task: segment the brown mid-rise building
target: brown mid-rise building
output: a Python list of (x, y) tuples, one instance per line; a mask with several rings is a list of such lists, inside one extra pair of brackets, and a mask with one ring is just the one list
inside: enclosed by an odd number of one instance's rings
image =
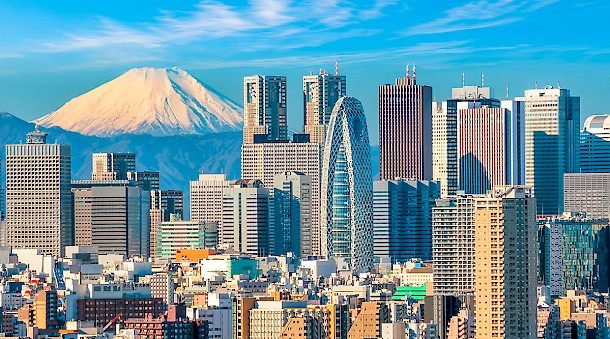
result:
[(351, 326), (348, 333), (348, 339), (381, 338), (382, 324), (385, 323), (391, 323), (391, 318), (390, 311), (386, 303), (380, 302), (363, 302), (361, 308), (360, 312)]
[(416, 85), (415, 68), (413, 78), (409, 76), (407, 68), (407, 77), (396, 79), (395, 85), (386, 84), (379, 87), (379, 131), (380, 153), (380, 180), (393, 180), (397, 178), (432, 180), (432, 86)]
[(77, 315), (79, 321), (93, 321), (96, 326), (104, 326), (115, 317), (120, 314), (123, 319), (134, 318), (145, 318), (150, 314), (154, 319), (164, 314), (164, 306), (163, 299), (159, 298), (123, 298), (121, 299), (82, 299), (77, 301), (78, 314)]

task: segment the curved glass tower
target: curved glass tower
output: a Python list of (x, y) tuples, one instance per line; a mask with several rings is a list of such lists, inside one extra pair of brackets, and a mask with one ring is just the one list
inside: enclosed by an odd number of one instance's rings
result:
[(372, 267), (373, 259), (372, 197), (373, 191), (369, 140), (365, 115), (361, 103), (353, 97), (343, 97), (335, 104), (329, 123), (324, 150), (322, 175), (321, 204), (322, 253), (330, 257), (342, 257), (349, 263), (352, 270), (358, 272), (367, 271)]

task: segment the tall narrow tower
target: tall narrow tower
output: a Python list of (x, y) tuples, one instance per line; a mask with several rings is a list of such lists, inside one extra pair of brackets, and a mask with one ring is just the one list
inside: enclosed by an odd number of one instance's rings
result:
[(366, 119), (361, 102), (352, 97), (343, 97), (338, 100), (331, 116), (324, 150), (322, 175), (321, 220), (322, 255), (345, 258), (353, 271), (367, 271), (373, 266), (373, 232), (372, 219), (373, 187), (370, 157), (370, 147)]
[(346, 77), (338, 74), (338, 69), (335, 75), (330, 75), (326, 72), (321, 70), (319, 75), (303, 76), (304, 115), (304, 133), (310, 135), (310, 142), (321, 143), (325, 142), (326, 129), (328, 125), (333, 108), (338, 99), (346, 95)]
[(244, 77), (244, 143), (247, 144), (270, 141), (287, 140), (286, 103), (286, 78), (282, 76), (265, 76), (256, 75)]
[(72, 223), (71, 167), (70, 145), (46, 144), (47, 133), (37, 130), (27, 134), (27, 144), (18, 144), (6, 145), (6, 156), (7, 198), (6, 245), (15, 248), (33, 248), (41, 250), (45, 254), (51, 254), (57, 256), (63, 256), (65, 247), (74, 244), (74, 233)]
[(424, 180), (432, 180), (432, 86), (416, 85), (416, 75), (414, 66), (412, 78), (409, 74), (408, 67), (406, 77), (396, 79), (395, 85), (386, 84), (379, 87), (379, 127), (380, 149), (380, 180), (393, 180), (397, 178), (410, 178)]
[(568, 89), (556, 89), (548, 86), (544, 89), (526, 90), (524, 98), (517, 99), (525, 102), (525, 177), (527, 186), (533, 187), (533, 194), (536, 198), (539, 214), (561, 214), (563, 207), (564, 173), (578, 173), (580, 169), (580, 97), (571, 96)]

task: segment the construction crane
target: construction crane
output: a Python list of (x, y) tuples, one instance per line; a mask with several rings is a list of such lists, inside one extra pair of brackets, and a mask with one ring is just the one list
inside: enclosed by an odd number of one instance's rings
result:
[(110, 326), (118, 319), (119, 319), (122, 314), (122, 311), (121, 311), (112, 319), (104, 326), (101, 332), (103, 333), (107, 331)]

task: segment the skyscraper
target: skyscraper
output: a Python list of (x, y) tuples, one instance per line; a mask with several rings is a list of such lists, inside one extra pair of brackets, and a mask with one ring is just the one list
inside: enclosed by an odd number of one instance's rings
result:
[(76, 180), (71, 183), (74, 197), (76, 216), (75, 220), (76, 230), (80, 244), (98, 246), (98, 254), (107, 254), (111, 253), (129, 256), (141, 256), (148, 257), (150, 253), (150, 193), (133, 181), (121, 180)]
[(536, 293), (537, 277), (537, 239), (535, 199), (531, 197), (530, 189), (522, 186), (504, 186), (495, 188), (487, 194), (475, 198), (475, 239), (476, 333), (479, 338), (537, 338)]
[(433, 154), (432, 158), (433, 166), (433, 179), (440, 182), (441, 190), (441, 197), (444, 197), (455, 194), (458, 189), (458, 107), (458, 103), (467, 102), (479, 102), (482, 106), (486, 106), (490, 108), (498, 108), (502, 105), (499, 100), (491, 98), (490, 94), (491, 92), (489, 87), (479, 86), (465, 86), (452, 89), (452, 98), (444, 102), (440, 103), (434, 102), (432, 111), (433, 131)]
[(274, 218), (273, 226), (274, 226), (275, 255), (283, 255), (290, 251), (301, 258), (306, 258), (312, 254), (311, 245), (312, 197), (312, 182), (311, 177), (304, 174), (303, 172), (293, 171), (275, 175), (274, 179), (273, 194), (274, 204), (273, 208)]
[(6, 145), (6, 212), (6, 245), (16, 248), (38, 248), (42, 253), (63, 256), (65, 247), (74, 244), (74, 230), (72, 224), (72, 198), (70, 185), (71, 177), (71, 158), (69, 145), (51, 144), (46, 143), (47, 133), (36, 130), (27, 134), (27, 144)]
[(230, 181), (226, 179), (226, 174), (199, 174), (198, 180), (194, 181), (190, 181), (190, 219), (193, 221), (210, 221), (220, 224), (222, 217), (223, 204), (222, 203), (223, 189), (230, 186)]
[(439, 198), (440, 192), (438, 182), (418, 180), (402, 180), (388, 181), (374, 181), (373, 188), (373, 217), (374, 239), (374, 256), (389, 256), (393, 262), (406, 262), (410, 259), (417, 258), (428, 261), (432, 259), (432, 209), (435, 199)]
[(134, 153), (119, 153), (113, 152), (111, 153), (93, 153), (92, 158), (92, 180), (127, 180), (127, 172), (135, 172), (136, 168), (136, 157)]
[[(295, 142), (269, 142), (271, 143), (247, 144), (242, 145), (242, 179), (247, 180), (262, 180), (264, 187), (274, 187), (274, 176), (292, 171), (299, 171), (311, 178), (311, 242), (302, 246), (311, 248), (312, 255), (320, 255), (320, 193), (323, 144)], [(272, 253), (274, 251), (275, 241), (271, 242)]]
[(286, 78), (282, 76), (265, 76), (256, 75), (244, 77), (244, 144), (251, 144), (256, 142), (260, 142), (282, 140), (287, 140), (286, 103)]
[(585, 121), (583, 131), (581, 131), (580, 141), (581, 163), (581, 173), (610, 173), (610, 115), (595, 115), (588, 117)]
[[(3, 221), (5, 217), (5, 199), (4, 182), (2, 172), (2, 162), (0, 159), (0, 221)], [(3, 239), (0, 233), (0, 242)], [(0, 230), (1, 234), (2, 230)]]
[(538, 214), (557, 214), (562, 212), (563, 206), (564, 173), (578, 173), (580, 168), (579, 130), (580, 116), (580, 98), (571, 96), (569, 89), (554, 89), (550, 86), (544, 89), (525, 90), (525, 97), (517, 99), (525, 101), (525, 145), (526, 185), (533, 188), (533, 193), (537, 200)]
[(493, 186), (504, 185), (524, 185), (523, 175), (524, 171), (524, 156), (523, 147), (524, 139), (523, 112), (521, 102), (502, 101), (503, 108), (490, 108), (482, 105), (478, 102), (460, 102), (458, 104), (458, 189), (464, 191), (468, 194), (483, 194)]
[(460, 296), (474, 293), (475, 285), (475, 250), (474, 241), (475, 237), (474, 216), (474, 199), (472, 195), (466, 195), (462, 191), (454, 195), (436, 200), (435, 206), (432, 210), (432, 225), (433, 279), (434, 295)]
[(423, 180), (432, 180), (432, 90), (430, 86), (416, 85), (415, 68), (412, 79), (407, 71), (406, 77), (396, 79), (395, 85), (386, 84), (379, 87), (379, 127), (380, 149), (380, 180), (393, 180), (397, 178), (411, 178)]
[(180, 190), (152, 190), (150, 193), (150, 226), (150, 257), (156, 257), (156, 238), (157, 224), (161, 222), (166, 222), (170, 220), (170, 215), (173, 214), (179, 215), (181, 219), (184, 215), (184, 209), (183, 192)]
[(223, 189), (222, 202), (222, 221), (220, 225), (219, 236), (219, 245), (232, 248), (236, 251), (257, 256), (265, 256), (269, 254), (270, 215), (269, 211), (270, 199), (269, 189), (265, 188), (260, 180), (248, 181), (250, 180), (237, 180), (232, 186)]
[(320, 70), (320, 74), (316, 75), (303, 76), (303, 83), (304, 110), (305, 114), (304, 119), (304, 133), (310, 135), (310, 142), (315, 143), (324, 143), (325, 139), (326, 131), (334, 105), (339, 98), (346, 95), (346, 77), (339, 75), (337, 69), (335, 75), (329, 75), (327, 72)]
[(321, 234), (322, 254), (331, 257), (344, 257), (353, 271), (366, 271), (373, 265), (372, 195), (373, 191), (369, 141), (365, 115), (361, 103), (353, 97), (342, 97), (336, 103), (330, 120), (324, 150), (322, 173), (321, 206)]

